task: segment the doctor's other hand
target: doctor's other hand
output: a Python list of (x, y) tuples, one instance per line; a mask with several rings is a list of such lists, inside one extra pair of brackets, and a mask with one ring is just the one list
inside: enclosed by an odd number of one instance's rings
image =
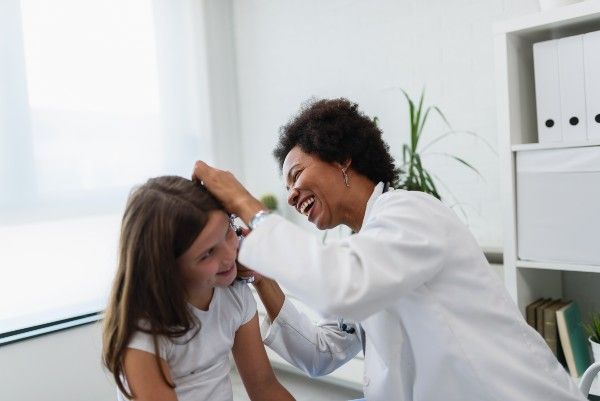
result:
[(236, 261), (237, 265), (237, 277), (243, 280), (246, 280), (252, 277), (253, 277), (253, 279), (252, 284), (256, 285), (260, 283), (264, 278), (261, 274), (256, 272), (256, 271), (250, 269), (245, 266), (238, 261)]
[[(260, 273), (255, 272), (255, 271), (248, 268), (236, 259), (237, 269), (237, 278), (241, 279), (245, 281), (249, 279), (253, 279), (250, 282), (256, 285), (264, 278)], [(241, 226), (241, 235), (243, 239), (245, 237), (252, 231), (249, 229)], [(240, 244), (241, 246), (241, 239)], [(239, 248), (238, 251), (239, 254)]]
[(220, 170), (210, 166), (201, 160), (195, 163), (192, 180), (202, 182), (207, 189), (222, 203), (226, 210), (238, 216), (247, 224), (258, 211), (265, 209), (261, 202), (250, 194), (231, 172)]

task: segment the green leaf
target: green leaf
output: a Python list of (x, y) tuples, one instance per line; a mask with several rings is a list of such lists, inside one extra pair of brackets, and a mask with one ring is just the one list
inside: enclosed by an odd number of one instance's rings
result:
[(433, 140), (426, 145), (420, 150), (423, 152), (436, 143), (450, 136), (455, 135), (467, 135), (472, 136), (481, 141), (486, 145), (491, 152), (497, 156), (498, 154), (496, 150), (493, 147), (486, 139), (474, 132), (470, 131), (462, 130), (457, 131), (450, 131), (446, 132)]
[(423, 108), (424, 94), (424, 89), (421, 93), (416, 116), (414, 123), (416, 132), (415, 136), (415, 140), (413, 144), (413, 151), (417, 151), (416, 150), (421, 132), (420, 126), (421, 128), (423, 124), (429, 111), (429, 107), (427, 110), (425, 114), (425, 118), (423, 119), (423, 123), (421, 123), (421, 116)]
[(410, 97), (407, 92), (401, 89), (404, 95), (408, 102), (409, 108), (410, 123), (411, 139), (410, 141), (412, 150), (416, 149), (417, 135), (418, 121), (416, 120), (416, 116), (415, 107), (414, 103)]
[[(431, 110), (431, 106), (426, 109), (425, 115), (424, 113), (423, 118), (417, 130), (418, 132), (418, 139), (420, 139), (424, 126), (427, 120), (429, 114)], [(417, 145), (416, 143), (415, 146), (415, 150), (416, 152)]]
[(452, 130), (453, 130), (448, 120), (440, 109), (436, 106), (431, 106), (431, 108), (437, 112), (441, 117), (446, 124), (449, 129)]
[(427, 171), (425, 172), (426, 180), (429, 184), (431, 189), (431, 192), (430, 193), (438, 199), (441, 200), (441, 197), (438, 192), (435, 184), (430, 174)]
[(467, 162), (463, 159), (459, 157), (452, 155), (448, 155), (452, 158), (457, 161), (461, 163), (472, 170), (473, 171), (483, 179), (484, 177), (480, 174), (478, 170), (469, 163)]

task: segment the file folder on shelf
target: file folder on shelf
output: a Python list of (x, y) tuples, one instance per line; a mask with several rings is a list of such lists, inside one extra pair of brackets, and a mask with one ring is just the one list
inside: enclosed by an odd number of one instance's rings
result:
[(557, 45), (561, 111), (562, 129), (562, 136), (563, 142), (583, 141), (587, 139), (586, 120), (586, 104), (584, 74), (583, 35), (578, 35), (559, 39)]
[(538, 143), (558, 142), (562, 141), (562, 136), (561, 106), (560, 93), (558, 59), (558, 50), (557, 41), (552, 40), (533, 44), (535, 86), (537, 115), (538, 137)]
[(587, 127), (587, 136), (589, 140), (600, 140), (600, 31), (585, 34), (583, 40), (584, 60), (586, 95)]
[(600, 214), (597, 209), (600, 204), (600, 146), (583, 146), (570, 148), (517, 151), (516, 157), (516, 201), (517, 223), (517, 251), (519, 259), (540, 262), (591, 265), (600, 266), (600, 247), (597, 242), (600, 237)]

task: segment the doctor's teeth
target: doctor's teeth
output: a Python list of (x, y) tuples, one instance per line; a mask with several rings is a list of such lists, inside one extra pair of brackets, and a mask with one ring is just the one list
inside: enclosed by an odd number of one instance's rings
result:
[(311, 197), (302, 203), (300, 207), (300, 212), (303, 214), (305, 214), (306, 208), (310, 205), (314, 203), (314, 198)]

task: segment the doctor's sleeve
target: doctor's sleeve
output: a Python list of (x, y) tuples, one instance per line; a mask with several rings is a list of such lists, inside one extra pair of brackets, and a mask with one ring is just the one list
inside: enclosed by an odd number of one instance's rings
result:
[(338, 328), (336, 321), (325, 321), (319, 324), (315, 324), (304, 314), (298, 311), (292, 303), (286, 298), (281, 310), (276, 319), (272, 323), (267, 317), (261, 326), (261, 332), (264, 344), (270, 348), (289, 363), (313, 377), (325, 375), (330, 373), (354, 357), (362, 348), (361, 342), (358, 336), (358, 329), (352, 334), (344, 332)]
[(275, 279), (291, 293), (311, 307), (328, 315), (344, 316), (358, 322), (387, 307), (399, 298), (433, 278), (442, 268), (447, 250), (447, 237), (458, 219), (438, 201), (425, 195), (391, 196), (384, 194), (375, 203), (360, 232), (344, 240), (324, 245), (316, 237), (277, 215), (269, 216), (246, 238), (239, 255), (240, 261), (247, 266)]

